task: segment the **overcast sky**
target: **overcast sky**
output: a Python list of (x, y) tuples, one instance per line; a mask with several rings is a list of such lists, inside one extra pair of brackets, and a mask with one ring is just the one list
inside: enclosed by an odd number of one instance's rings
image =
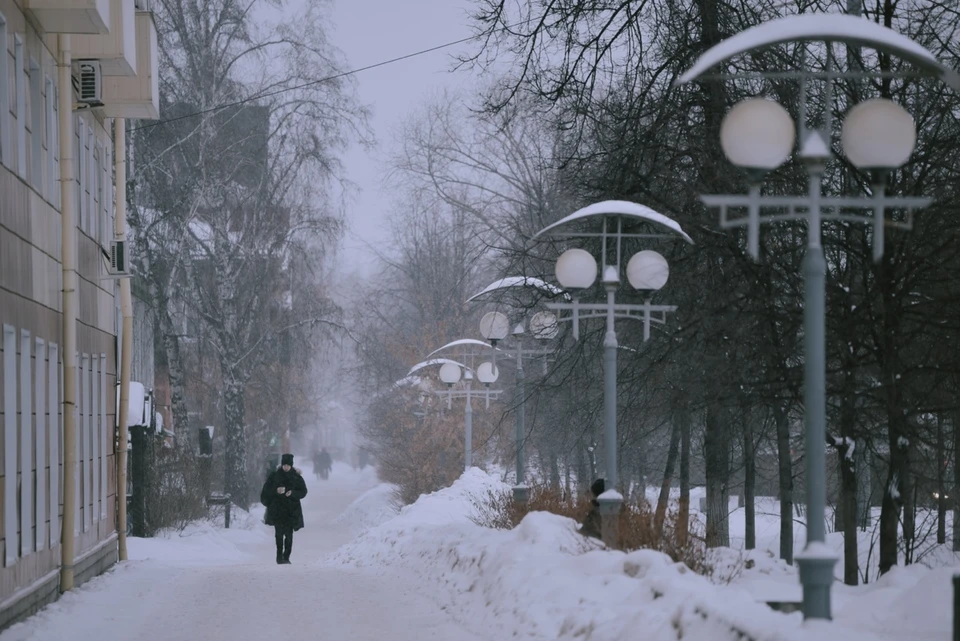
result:
[[(384, 162), (394, 144), (394, 132), (399, 122), (423, 105), (427, 98), (443, 88), (456, 88), (464, 81), (463, 74), (451, 74), (452, 55), (466, 50), (464, 44), (359, 73), (355, 76), (360, 100), (372, 110), (371, 126), (377, 139), (377, 147), (370, 151), (353, 147), (344, 158), (346, 174), (358, 187), (360, 191), (347, 206), (350, 229), (344, 242), (345, 268), (367, 274), (374, 255), (366, 244), (381, 246), (386, 242), (391, 195), (380, 188)], [(351, 68), (358, 68), (464, 38), (471, 34), (468, 11), (473, 3), (469, 0), (333, 0), (333, 24), (331, 31), (333, 43), (343, 51)]]

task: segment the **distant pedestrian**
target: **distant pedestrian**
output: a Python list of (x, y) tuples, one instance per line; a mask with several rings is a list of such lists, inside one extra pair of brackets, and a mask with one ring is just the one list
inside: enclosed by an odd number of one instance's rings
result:
[(315, 474), (320, 478), (327, 480), (332, 469), (332, 458), (328, 451), (323, 447), (314, 459)]
[(598, 497), (605, 491), (605, 479), (600, 478), (594, 481), (590, 488), (592, 496), (591, 503), (591, 509), (584, 519), (580, 532), (583, 535), (599, 539), (602, 538), (602, 519), (600, 514)]
[(301, 501), (307, 494), (305, 482), (299, 470), (293, 467), (293, 454), (286, 453), (281, 456), (281, 466), (270, 474), (261, 491), (261, 503), (266, 507), (265, 524), (275, 527), (275, 534), (278, 564), (289, 564), (292, 548), (293, 532), (303, 528), (304, 524)]

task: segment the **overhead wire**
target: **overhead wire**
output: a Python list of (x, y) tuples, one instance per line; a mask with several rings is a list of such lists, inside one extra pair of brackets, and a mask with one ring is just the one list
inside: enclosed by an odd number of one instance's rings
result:
[[(399, 62), (481, 38), (487, 35), (481, 33), (445, 43), (357, 68), (337, 73), (329, 76), (290, 87), (286, 87), (265, 92), (242, 99), (217, 105), (201, 110), (166, 119), (162, 119), (145, 123), (127, 130), (136, 131), (195, 117), (242, 105), (250, 102), (350, 76), (359, 73)], [(529, 19), (503, 28), (510, 29), (529, 23), (533, 19)]]

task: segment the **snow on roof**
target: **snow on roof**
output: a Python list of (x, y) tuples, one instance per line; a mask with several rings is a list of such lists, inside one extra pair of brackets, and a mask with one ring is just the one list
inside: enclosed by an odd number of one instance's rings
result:
[(413, 385), (414, 386), (419, 385), (422, 380), (422, 378), (418, 376), (407, 376), (399, 380), (394, 383), (394, 387), (397, 388), (409, 386)]
[(428, 354), (427, 358), (429, 358), (435, 354), (443, 350), (459, 346), (472, 345), (487, 347), (487, 348), (491, 347), (488, 343), (475, 339), (458, 339), (447, 344), (439, 348)]
[(719, 43), (704, 53), (691, 68), (674, 83), (680, 85), (690, 82), (711, 68), (736, 55), (752, 50), (787, 42), (812, 41), (836, 41), (862, 45), (896, 54), (922, 68), (935, 72), (954, 90), (960, 91), (960, 74), (939, 62), (933, 54), (919, 44), (895, 31), (865, 18), (847, 14), (831, 13), (811, 13), (789, 16), (769, 21), (745, 30)]
[(563, 292), (563, 290), (556, 286), (534, 277), (522, 276), (510, 276), (493, 282), (480, 292), (467, 299), (468, 303), (484, 295), (498, 290), (517, 287), (527, 287), (534, 288), (555, 295), (563, 294), (566, 299), (570, 300), (570, 295)]
[(430, 366), (442, 365), (448, 363), (453, 363), (463, 368), (468, 371), (472, 371), (466, 365), (450, 359), (442, 358), (438, 358), (425, 361), (417, 364), (408, 372), (407, 377), (408, 377), (420, 370)]
[(615, 200), (608, 200), (589, 205), (546, 227), (535, 234), (533, 238), (535, 238), (564, 225), (594, 217), (613, 216), (623, 216), (656, 224), (666, 228), (681, 237), (689, 243), (693, 244), (692, 240), (673, 219), (643, 205), (627, 201)]

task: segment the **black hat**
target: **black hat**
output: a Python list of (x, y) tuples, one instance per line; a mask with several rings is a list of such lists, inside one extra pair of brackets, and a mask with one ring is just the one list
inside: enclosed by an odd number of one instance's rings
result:
[(281, 461), (281, 465), (288, 465), (293, 466), (294, 459), (293, 454), (287, 453), (282, 454)]
[(598, 497), (605, 492), (605, 479), (602, 478), (595, 480), (591, 486), (591, 493), (596, 497)]

